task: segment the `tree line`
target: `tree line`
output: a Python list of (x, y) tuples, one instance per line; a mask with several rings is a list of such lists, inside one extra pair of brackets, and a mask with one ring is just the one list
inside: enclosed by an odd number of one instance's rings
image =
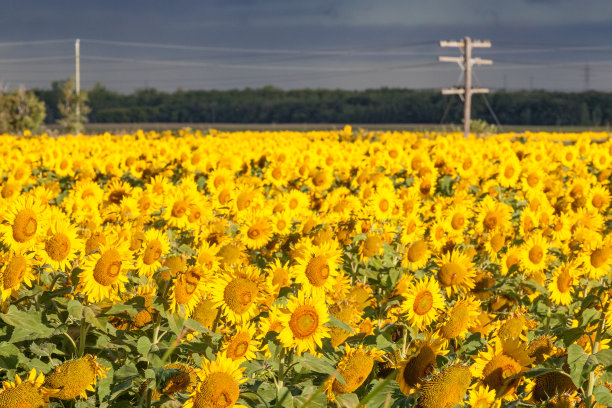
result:
[[(49, 124), (64, 120), (65, 124), (88, 122), (93, 123), (135, 123), (158, 122), (225, 123), (372, 123), (459, 124), (463, 117), (463, 105), (457, 96), (444, 96), (437, 90), (416, 90), (392, 88), (371, 89), (358, 91), (318, 89), (284, 90), (269, 86), (257, 89), (209, 90), (177, 90), (173, 92), (164, 92), (149, 88), (136, 90), (128, 94), (112, 91), (99, 84), (90, 89), (81, 101), (81, 117), (78, 121), (73, 110), (76, 100), (66, 100), (70, 94), (70, 80), (54, 82), (50, 89), (36, 89), (32, 92), (45, 106), (45, 123)], [(539, 91), (498, 91), (485, 96), (475, 95), (473, 99), (473, 117), (491, 123), (497, 122), (493, 112), (501, 124), (514, 125), (591, 126), (608, 126), (612, 121), (612, 93), (592, 91), (575, 93)]]

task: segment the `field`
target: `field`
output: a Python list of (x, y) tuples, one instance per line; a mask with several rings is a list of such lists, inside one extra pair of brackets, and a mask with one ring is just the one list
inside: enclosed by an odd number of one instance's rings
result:
[(507, 133), (467, 139), (456, 133), (355, 130), (348, 126), (336, 130), (296, 131), (136, 131), (83, 136), (0, 136), (0, 408), (59, 407), (418, 407), (423, 408), (482, 407), (612, 407), (612, 302), (612, 219), (611, 214), (612, 146), (607, 133)]

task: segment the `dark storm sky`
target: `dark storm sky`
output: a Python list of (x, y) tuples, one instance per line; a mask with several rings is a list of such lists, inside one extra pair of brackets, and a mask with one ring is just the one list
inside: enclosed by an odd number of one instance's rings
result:
[[(458, 49), (441, 49), (437, 44), (440, 39), (459, 39), (465, 36), (493, 41), (493, 48), (475, 50), (475, 55), (495, 60), (494, 66), (476, 67), (476, 83), (490, 88), (579, 90), (590, 89), (612, 91), (612, 0), (339, 0), (333, 1), (249, 0), (150, 0), (142, 1), (4, 0), (0, 23), (0, 81), (3, 86), (49, 87), (51, 82), (74, 74), (74, 38), (81, 38), (81, 75), (83, 88), (91, 87), (97, 81), (112, 89), (129, 92), (135, 88), (151, 87), (171, 91), (177, 88), (227, 89), (272, 85), (282, 88), (334, 88), (357, 89), (382, 87), (435, 88), (455, 85), (461, 73), (457, 65), (437, 62), (437, 55), (458, 55)], [(55, 42), (38, 42), (44, 40), (63, 40)]]

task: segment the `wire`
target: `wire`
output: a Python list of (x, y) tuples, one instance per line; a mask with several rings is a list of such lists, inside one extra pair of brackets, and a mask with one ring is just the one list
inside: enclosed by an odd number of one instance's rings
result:
[(59, 60), (70, 59), (74, 59), (74, 55), (70, 55), (66, 56), (61, 56), (39, 57), (27, 58), (5, 59), (0, 59), (0, 63), (14, 63), (31, 62), (48, 61)]
[(41, 40), (29, 41), (7, 42), (0, 42), (0, 46), (13, 46), (34, 45), (43, 45), (55, 43), (73, 42), (76, 40), (72, 39), (57, 39), (55, 40)]
[[(503, 132), (502, 126), (497, 116), (493, 110), (486, 96), (487, 95), (483, 93), (482, 95), (486, 105), (489, 111), (493, 117), (499, 129), (499, 130)], [(478, 78), (476, 74), (472, 71), (473, 76), (478, 86), (482, 87), (482, 85)]]

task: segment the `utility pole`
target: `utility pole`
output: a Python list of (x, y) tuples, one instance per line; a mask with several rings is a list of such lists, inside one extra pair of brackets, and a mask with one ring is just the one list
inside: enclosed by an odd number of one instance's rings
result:
[(458, 47), (463, 55), (463, 57), (451, 57), (441, 56), (437, 58), (441, 62), (454, 62), (458, 64), (464, 72), (464, 87), (442, 88), (442, 94), (447, 95), (458, 94), (464, 101), (464, 138), (469, 137), (471, 112), (471, 98), (473, 93), (488, 93), (490, 89), (484, 88), (472, 88), (472, 65), (490, 65), (494, 62), (488, 59), (472, 58), (472, 48), (491, 48), (491, 41), (472, 41), (470, 37), (466, 37), (461, 41), (440, 41), (440, 47)]
[(75, 44), (75, 91), (77, 99), (76, 110), (76, 118), (77, 122), (80, 122), (80, 64), (80, 39), (76, 39)]

